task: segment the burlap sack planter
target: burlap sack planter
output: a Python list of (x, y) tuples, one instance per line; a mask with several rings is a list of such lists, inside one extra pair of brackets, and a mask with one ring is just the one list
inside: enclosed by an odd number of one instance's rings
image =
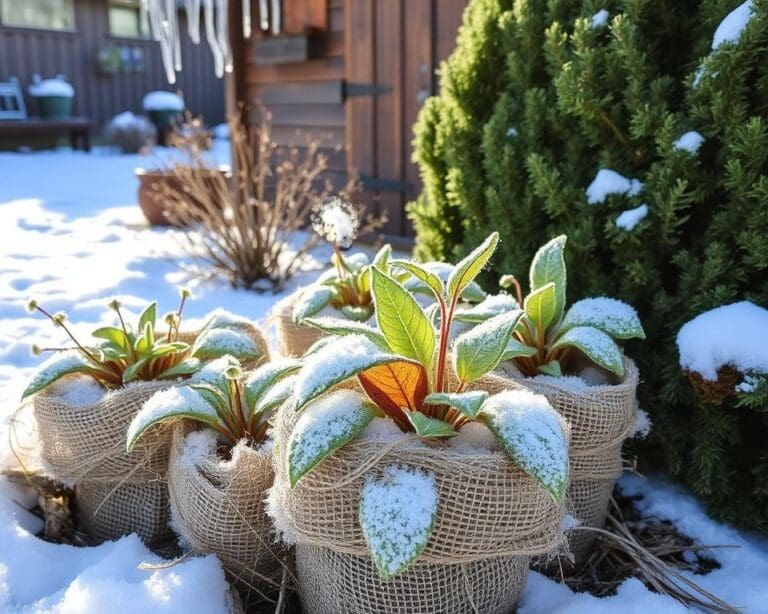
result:
[[(369, 440), (354, 440), (328, 458), (291, 489), (288, 480), (286, 454), (289, 435), (299, 416), (288, 402), (278, 413), (275, 450), (275, 483), (269, 503), (279, 518), (277, 525), (289, 541), (295, 541), (298, 589), (303, 603), (309, 614), (337, 612), (511, 612), (525, 581), (529, 556), (550, 552), (562, 544), (561, 522), (565, 504), (557, 504), (534, 479), (525, 474), (502, 452), (461, 453), (450, 448), (437, 448), (415, 443), (412, 438), (385, 443)], [(394, 464), (433, 473), (440, 498), (435, 528), (426, 547), (413, 567), (391, 581), (383, 582), (373, 564), (358, 519), (361, 488), (366, 475), (381, 473), (384, 467)]]
[[(164, 545), (175, 541), (167, 522), (170, 512), (166, 481), (171, 435), (170, 427), (156, 427), (144, 435), (129, 454), (125, 451), (128, 426), (143, 404), (157, 392), (174, 384), (168, 381), (133, 382), (122, 388), (106, 391), (100, 399), (90, 404), (73, 405), (52, 386), (35, 395), (33, 408), (40, 438), (42, 462), (54, 478), (78, 487), (78, 509), (87, 533), (95, 543), (120, 537), (134, 531), (148, 545), (160, 544), (159, 553), (168, 554)], [(255, 327), (248, 331), (267, 355), (267, 343)], [(198, 333), (180, 334), (181, 341), (192, 342)]]
[(300, 357), (317, 341), (324, 336), (322, 332), (312, 327), (293, 323), (293, 312), (294, 306), (304, 288), (303, 287), (276, 304), (271, 314), (271, 318), (275, 325), (279, 351), (283, 356)]
[[(271, 521), (266, 515), (264, 501), (267, 491), (273, 484), (272, 456), (242, 444), (234, 448), (231, 461), (223, 462), (214, 449), (201, 458), (192, 461), (185, 447), (188, 435), (194, 431), (192, 425), (182, 424), (174, 429), (168, 472), (168, 485), (174, 526), (184, 544), (195, 552), (216, 554), (222, 562), (230, 578), (238, 590), (247, 609), (260, 608), (272, 613), (281, 582), (285, 552), (277, 545)], [(211, 432), (210, 438), (215, 447), (215, 438)]]
[[(625, 374), (622, 380), (612, 385), (587, 386), (582, 390), (569, 389), (545, 382), (535, 381), (519, 372), (512, 363), (503, 363), (499, 371), (509, 382), (508, 388), (523, 388), (545, 396), (553, 407), (569, 422), (571, 429), (569, 456), (571, 467), (571, 479), (567, 497), (571, 513), (583, 527), (603, 528), (613, 487), (623, 468), (621, 452), (623, 444), (633, 430), (636, 418), (636, 391), (639, 380), (639, 372), (634, 362), (626, 356), (623, 360)], [(576, 531), (567, 538), (576, 567), (588, 557), (596, 539), (596, 534), (585, 531)], [(547, 568), (554, 570), (560, 566), (569, 567), (565, 559), (558, 561), (549, 561)]]

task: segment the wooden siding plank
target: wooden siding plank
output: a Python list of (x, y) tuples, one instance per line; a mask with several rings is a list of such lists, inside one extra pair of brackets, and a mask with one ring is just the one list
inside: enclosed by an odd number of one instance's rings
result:
[(249, 100), (258, 99), (269, 105), (276, 104), (288, 105), (297, 104), (328, 104), (343, 105), (343, 83), (341, 79), (336, 80), (278, 84), (250, 84), (248, 91)]
[(302, 33), (309, 28), (315, 28), (321, 30), (326, 30), (328, 25), (328, 5), (327, 0), (283, 0), (283, 19), (285, 32), (289, 34), (298, 34)]

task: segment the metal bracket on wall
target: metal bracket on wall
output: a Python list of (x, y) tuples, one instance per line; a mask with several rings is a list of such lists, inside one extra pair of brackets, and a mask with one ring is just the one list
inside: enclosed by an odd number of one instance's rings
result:
[(343, 83), (343, 97), (345, 100), (350, 97), (369, 96), (375, 96), (390, 93), (392, 90), (391, 86), (373, 83), (357, 83), (345, 81)]

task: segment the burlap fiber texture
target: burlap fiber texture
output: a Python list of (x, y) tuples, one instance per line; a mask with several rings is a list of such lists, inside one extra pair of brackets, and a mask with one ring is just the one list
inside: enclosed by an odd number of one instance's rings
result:
[[(622, 381), (614, 385), (591, 386), (580, 392), (568, 390), (543, 382), (537, 382), (525, 377), (510, 363), (502, 364), (503, 376), (510, 379), (509, 387), (524, 388), (545, 396), (553, 407), (571, 424), (571, 439), (569, 456), (571, 464), (571, 480), (567, 495), (574, 516), (582, 526), (600, 528), (604, 525), (609, 502), (617, 477), (621, 474), (623, 465), (621, 453), (623, 443), (634, 427), (636, 416), (636, 391), (639, 380), (639, 372), (634, 362), (626, 356), (623, 360), (625, 373)], [(596, 534), (585, 531), (577, 531), (568, 538), (569, 547), (577, 566), (588, 556), (596, 539)], [(550, 567), (555, 568), (558, 562), (551, 562)]]
[(265, 512), (264, 501), (266, 492), (273, 482), (272, 458), (247, 446), (238, 446), (231, 462), (222, 463), (215, 452), (195, 466), (183, 460), (183, 449), (186, 436), (193, 429), (189, 423), (175, 426), (168, 475), (168, 486), (175, 525), (182, 538), (195, 552), (217, 554), (243, 599), (245, 606), (250, 609), (259, 604), (268, 608), (269, 601), (276, 599), (282, 577), (282, 561), (285, 557), (284, 551), (277, 545), (271, 522)]
[(294, 323), (292, 317), (294, 305), (303, 289), (300, 289), (278, 303), (273, 310), (271, 318), (275, 324), (279, 350), (283, 356), (294, 357), (300, 357), (317, 341), (325, 335), (313, 327)]
[[(332, 612), (342, 594), (334, 583), (345, 582), (348, 603), (358, 603), (353, 609), (341, 609), (360, 613), (389, 612), (443, 611), (403, 607), (400, 584), (380, 581), (370, 557), (358, 519), (361, 486), (367, 474), (379, 474), (386, 465), (394, 464), (421, 469), (434, 475), (440, 502), (435, 526), (427, 546), (418, 559), (416, 571), (403, 581), (411, 592), (420, 594), (420, 604), (437, 603), (446, 597), (438, 594), (454, 581), (459, 569), (464, 569), (461, 583), (454, 585), (450, 612), (474, 611), (472, 602), (495, 603), (497, 590), (515, 597), (524, 584), (525, 570), (506, 579), (517, 578), (514, 586), (492, 573), (486, 578), (475, 570), (498, 569), (501, 576), (518, 566), (527, 571), (527, 557), (552, 551), (562, 544), (561, 522), (565, 504), (557, 504), (535, 480), (524, 473), (502, 452), (472, 455), (458, 453), (450, 449), (413, 445), (413, 436), (387, 444), (377, 441), (355, 441), (348, 443), (291, 489), (288, 480), (286, 455), (290, 433), (299, 417), (290, 401), (280, 409), (276, 425), (274, 498), (297, 544), (297, 572), (300, 595), (310, 612)], [(506, 388), (504, 379), (488, 376), (471, 386), (494, 393)], [(353, 579), (340, 579), (333, 570), (343, 566)], [(371, 597), (358, 591), (375, 591), (376, 601), (365, 601)], [(514, 606), (514, 600), (505, 602), (506, 612)], [(323, 565), (320, 569), (307, 573), (311, 565)]]

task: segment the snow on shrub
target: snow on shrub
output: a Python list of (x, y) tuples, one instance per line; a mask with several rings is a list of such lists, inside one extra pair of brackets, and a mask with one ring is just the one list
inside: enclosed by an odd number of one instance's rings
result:
[(119, 148), (125, 153), (137, 153), (154, 140), (156, 133), (154, 125), (144, 116), (139, 116), (127, 111), (117, 115), (110, 120), (105, 129), (104, 137), (106, 143)]
[(183, 111), (185, 106), (183, 98), (177, 94), (165, 91), (152, 91), (145, 95), (142, 102), (142, 108), (146, 111), (175, 111), (179, 112)]

